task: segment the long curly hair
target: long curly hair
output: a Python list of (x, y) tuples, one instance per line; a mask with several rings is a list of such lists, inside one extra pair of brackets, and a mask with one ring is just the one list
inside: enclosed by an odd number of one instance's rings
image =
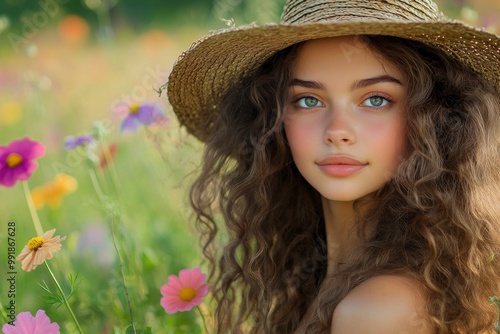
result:
[[(487, 261), (500, 248), (500, 95), (498, 89), (441, 51), (417, 42), (386, 36), (362, 36), (371, 50), (399, 68), (405, 76), (407, 91), (405, 126), (406, 130), (406, 155), (394, 177), (372, 196), (356, 201), (357, 225), (361, 243), (359, 248), (335, 274), (327, 275), (327, 247), (320, 195), (305, 180), (294, 165), (283, 127), (288, 89), (299, 44), (283, 50), (273, 56), (250, 77), (245, 78), (224, 97), (220, 108), (207, 123), (213, 130), (206, 144), (200, 172), (191, 189), (190, 197), (204, 254), (212, 269), (209, 275), (212, 288), (217, 333), (292, 333), (304, 319), (307, 333), (328, 333), (334, 308), (355, 287), (373, 276), (384, 274), (409, 274), (417, 279), (425, 291), (429, 315), (437, 333), (474, 333), (490, 330), (497, 314), (495, 307), (488, 304), (488, 297), (500, 292), (500, 261)], [(308, 308), (311, 316), (303, 319)]]

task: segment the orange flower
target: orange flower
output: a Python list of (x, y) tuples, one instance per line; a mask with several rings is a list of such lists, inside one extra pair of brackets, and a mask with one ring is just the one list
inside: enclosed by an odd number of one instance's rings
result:
[(77, 187), (77, 181), (72, 177), (68, 175), (64, 174), (58, 174), (54, 179), (54, 180), (40, 187), (34, 188), (31, 192), (32, 199), (35, 206), (38, 209), (42, 208), (46, 203), (52, 208), (56, 208), (60, 206), (63, 197), (75, 191)]
[(34, 269), (39, 265), (46, 259), (50, 259), (54, 256), (52, 254), (60, 250), (62, 246), (59, 242), (65, 240), (66, 237), (61, 238), (60, 236), (52, 237), (55, 232), (55, 228), (44, 233), (43, 236), (38, 236), (29, 240), (27, 244), (23, 249), (16, 259), (22, 263), (22, 269), (29, 272)]
[(72, 45), (81, 44), (87, 40), (89, 33), (90, 29), (88, 23), (82, 18), (76, 15), (68, 15), (63, 18), (59, 24), (58, 29), (59, 34), (62, 40)]

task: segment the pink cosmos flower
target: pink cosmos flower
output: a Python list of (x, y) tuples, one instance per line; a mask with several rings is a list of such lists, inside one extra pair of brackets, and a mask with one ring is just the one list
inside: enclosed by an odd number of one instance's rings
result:
[(160, 303), (167, 313), (172, 314), (181, 311), (188, 311), (201, 303), (203, 299), (208, 293), (208, 285), (205, 283), (206, 277), (199, 268), (195, 268), (191, 269), (184, 269), (179, 272), (179, 276), (169, 275), (167, 284), (163, 285), (160, 290), (163, 297), (161, 299)]
[(14, 325), (8, 324), (4, 324), (1, 331), (5, 334), (60, 334), (60, 326), (56, 323), (51, 323), (49, 318), (43, 310), (38, 310), (35, 316), (33, 317), (30, 312), (22, 312), (17, 315)]
[(28, 179), (39, 164), (32, 160), (42, 156), (45, 154), (45, 147), (39, 142), (30, 140), (28, 137), (22, 139), (13, 141), (7, 146), (0, 146), (0, 185), (11, 187), (18, 181), (24, 181)]

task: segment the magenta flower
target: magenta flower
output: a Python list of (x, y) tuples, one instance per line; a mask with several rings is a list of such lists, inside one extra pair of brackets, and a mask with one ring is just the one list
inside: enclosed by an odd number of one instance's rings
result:
[(203, 299), (208, 293), (208, 285), (205, 283), (206, 277), (199, 268), (194, 268), (192, 269), (184, 269), (179, 272), (179, 277), (173, 275), (169, 275), (167, 284), (163, 285), (160, 290), (163, 297), (161, 299), (160, 303), (167, 313), (172, 314), (181, 311), (188, 311), (201, 303)]
[(70, 136), (66, 137), (64, 144), (65, 148), (69, 150), (73, 149), (77, 147), (86, 145), (94, 141), (94, 137), (90, 135), (81, 135), (81, 136), (74, 137), (76, 136)]
[(22, 312), (18, 314), (16, 320), (14, 321), (14, 325), (8, 324), (4, 324), (1, 331), (5, 334), (60, 334), (60, 326), (56, 323), (51, 323), (49, 318), (43, 310), (38, 310), (35, 317), (33, 317), (30, 312)]
[(0, 146), (0, 185), (11, 187), (18, 181), (24, 181), (28, 179), (39, 164), (32, 160), (42, 156), (45, 154), (45, 147), (39, 142), (30, 140), (28, 137), (22, 139), (13, 141), (7, 146)]
[(167, 117), (163, 113), (162, 109), (158, 106), (154, 104), (150, 103), (145, 103), (141, 104), (133, 102), (129, 103), (121, 102), (114, 108), (118, 114), (124, 114), (126, 115), (122, 122), (121, 127), (122, 132), (129, 131), (134, 132), (142, 125), (148, 126), (156, 123), (160, 123), (166, 121)]

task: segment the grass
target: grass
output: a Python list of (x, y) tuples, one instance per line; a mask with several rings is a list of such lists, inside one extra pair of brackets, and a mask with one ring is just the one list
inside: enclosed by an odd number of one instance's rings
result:
[[(160, 288), (171, 274), (177, 275), (180, 269), (202, 265), (198, 242), (192, 229), (187, 197), (190, 170), (194, 170), (199, 157), (201, 145), (181, 131), (167, 103), (165, 93), (160, 98), (153, 89), (164, 83), (176, 56), (188, 45), (182, 41), (196, 39), (202, 32), (192, 32), (193, 36), (169, 36), (158, 30), (135, 36), (127, 33), (108, 43), (91, 42), (75, 45), (60, 40), (55, 30), (48, 29), (29, 41), (37, 51), (33, 56), (3, 50), (1, 54), (0, 83), (0, 145), (7, 145), (10, 141), (27, 136), (43, 143), (48, 152), (38, 160), (39, 166), (28, 182), (31, 189), (52, 180), (57, 173), (63, 172), (78, 180), (77, 190), (65, 197), (58, 208), (44, 207), (37, 212), (45, 231), (56, 227), (56, 235), (66, 236), (62, 249), (48, 263), (67, 294), (71, 287), (70, 278), (77, 276), (74, 292), (69, 302), (85, 333), (129, 333), (130, 317), (118, 260), (111, 236), (110, 216), (115, 217), (115, 233), (118, 248), (123, 258), (125, 281), (127, 285), (137, 332), (150, 326), (153, 333), (201, 333), (203, 327), (198, 313), (191, 311), (168, 315), (160, 305)], [(60, 325), (62, 333), (75, 333), (76, 329), (64, 306), (50, 305), (49, 294), (39, 285), (44, 283), (51, 291), (56, 289), (43, 265), (30, 272), (22, 271), (18, 262), (15, 278), (15, 298), (8, 297), (8, 286), (1, 283), (0, 300), (4, 308), (14, 299), (17, 313), (27, 311), (34, 315), (38, 309), (44, 309), (49, 317)], [(36, 235), (21, 183), (11, 188), (0, 187), (0, 259), (7, 261), (7, 228), (9, 222), (15, 222), (16, 256), (28, 240)], [(63, 146), (65, 136), (91, 132), (97, 121), (110, 132), (105, 137), (105, 143), (116, 143), (118, 148), (113, 164), (95, 174), (106, 200), (99, 199), (90, 177), (87, 156), (78, 150), (68, 151)], [(128, 98), (160, 105), (171, 120), (165, 127), (150, 129), (142, 128), (135, 133), (120, 133), (119, 128), (121, 119), (111, 111), (117, 101)], [(4, 283), (8, 276), (3, 266), (0, 278)], [(0, 315), (3, 324), (9, 320)]]

